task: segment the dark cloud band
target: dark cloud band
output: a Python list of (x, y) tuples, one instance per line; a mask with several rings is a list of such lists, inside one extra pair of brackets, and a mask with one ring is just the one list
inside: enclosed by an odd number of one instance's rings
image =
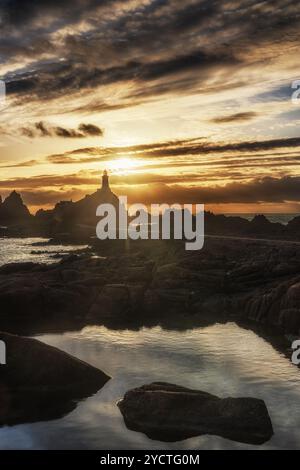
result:
[(58, 126), (40, 121), (30, 126), (21, 128), (20, 133), (25, 136), (30, 138), (47, 137), (70, 138), (98, 137), (103, 136), (103, 130), (97, 126), (92, 124), (80, 124), (78, 129), (71, 129)]

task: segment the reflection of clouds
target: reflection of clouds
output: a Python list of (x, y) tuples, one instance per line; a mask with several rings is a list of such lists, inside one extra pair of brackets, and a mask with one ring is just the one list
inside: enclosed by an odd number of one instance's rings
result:
[(66, 333), (62, 335), (46, 335), (40, 338), (47, 343), (60, 348), (106, 371), (112, 378), (97, 394), (84, 401), (80, 402), (77, 408), (63, 419), (51, 422), (0, 429), (1, 449), (11, 446), (23, 448), (71, 448), (128, 449), (133, 448), (166, 449), (229, 449), (254, 448), (254, 446), (236, 443), (215, 436), (203, 436), (177, 443), (169, 444), (152, 441), (142, 434), (127, 430), (116, 403), (128, 389), (157, 380), (163, 380), (210, 392), (220, 396), (250, 396), (265, 399), (273, 422), (275, 434), (269, 443), (264, 444), (263, 448), (283, 447), (300, 447), (297, 425), (300, 421), (299, 398), (299, 389), (300, 379), (298, 369), (291, 365), (287, 359), (276, 351), (266, 342), (251, 331), (243, 329), (234, 324), (217, 325), (180, 332), (176, 331), (167, 331), (157, 327), (150, 329), (144, 328), (139, 331), (111, 331), (104, 327), (87, 327), (77, 333)]
[(162, 330), (159, 326), (151, 329), (144, 328), (139, 331), (111, 331), (104, 327), (86, 327), (81, 332), (41, 336), (42, 341), (57, 347), (106, 371), (112, 378), (96, 395), (80, 403), (77, 408), (63, 419), (52, 422), (14, 427), (7, 434), (6, 429), (0, 430), (1, 447), (9, 446), (12, 438), (16, 447), (125, 449), (135, 448), (146, 449), (229, 449), (256, 448), (213, 436), (203, 436), (172, 444), (152, 441), (142, 434), (127, 430), (116, 403), (128, 389), (157, 380), (163, 380), (210, 392), (220, 396), (250, 396), (264, 399), (267, 405), (273, 422), (275, 434), (271, 441), (259, 448), (275, 448), (300, 447), (300, 440), (297, 426), (300, 421), (299, 398), (300, 377), (298, 369), (291, 365), (287, 359), (276, 351), (266, 342), (251, 331), (243, 329), (231, 323), (224, 325), (216, 325), (182, 332)]

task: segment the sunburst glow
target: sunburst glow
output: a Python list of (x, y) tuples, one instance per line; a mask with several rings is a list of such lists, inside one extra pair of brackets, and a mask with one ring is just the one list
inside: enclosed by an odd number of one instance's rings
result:
[(120, 158), (115, 160), (112, 160), (109, 164), (108, 168), (111, 172), (116, 173), (126, 173), (135, 169), (139, 166), (141, 166), (141, 162), (139, 162), (134, 159), (133, 159), (125, 157), (124, 158)]

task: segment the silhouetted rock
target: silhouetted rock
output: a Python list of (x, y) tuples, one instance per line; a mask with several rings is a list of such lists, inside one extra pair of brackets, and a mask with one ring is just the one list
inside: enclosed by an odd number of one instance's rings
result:
[[(96, 210), (100, 204), (108, 203), (114, 206), (118, 216), (119, 208), (119, 199), (110, 188), (108, 175), (104, 174), (102, 178), (102, 187), (92, 194), (86, 196), (78, 201), (59, 201), (52, 210), (39, 209), (35, 216), (31, 216), (27, 208), (23, 203), (20, 195), (13, 191), (9, 197), (3, 202), (0, 201), (0, 233), (10, 236), (42, 236), (55, 238), (57, 242), (66, 242), (79, 243), (89, 241), (95, 234), (95, 230), (100, 218), (96, 216)], [(227, 236), (260, 238), (290, 240), (300, 240), (300, 217), (296, 217), (286, 225), (270, 222), (265, 215), (257, 215), (250, 221), (242, 217), (236, 216), (216, 215), (210, 212), (205, 212), (205, 235)], [(173, 213), (171, 213), (171, 234), (173, 234)]]
[[(13, 263), (0, 268), (0, 323), (10, 321), (12, 325), (26, 320), (31, 328), (43, 319), (54, 324), (64, 319), (69, 322), (86, 321), (116, 323), (120, 320), (144, 323), (151, 321), (185, 320), (188, 316), (197, 319), (216, 315), (246, 319), (258, 324), (280, 328), (282, 333), (300, 334), (300, 298), (298, 294), (300, 279), (300, 246), (289, 242), (282, 244), (243, 240), (229, 240), (207, 239), (203, 251), (186, 253), (183, 242), (147, 241), (134, 242), (130, 246), (130, 253), (124, 248), (105, 257), (94, 257), (89, 253), (66, 256), (60, 263), (49, 265), (26, 263)], [(113, 248), (115, 241), (110, 241)]]
[(75, 202), (71, 201), (62, 201), (56, 204), (53, 210), (40, 210), (36, 213), (35, 222), (37, 226), (40, 226), (44, 233), (48, 233), (49, 236), (61, 237), (63, 233), (65, 236), (66, 240), (71, 239), (76, 234), (83, 237), (88, 237), (95, 234), (96, 226), (100, 219), (96, 215), (96, 211), (99, 205), (108, 203), (114, 206), (118, 215), (119, 207), (119, 199), (111, 190), (109, 185), (108, 176), (105, 172), (102, 178), (102, 187), (92, 194), (86, 196), (80, 200)]
[(272, 424), (265, 404), (263, 400), (252, 398), (227, 398), (221, 399), (206, 392), (189, 389), (175, 385), (157, 382), (128, 391), (118, 405), (123, 415), (126, 426), (131, 430), (145, 433), (149, 438), (162, 441), (177, 441), (205, 434), (216, 435), (240, 442), (251, 444), (262, 444), (270, 439), (273, 434)]
[(32, 217), (28, 209), (25, 204), (24, 204), (20, 194), (14, 191), (3, 201), (5, 202), (0, 202), (0, 224), (7, 225), (25, 225), (32, 221)]
[(208, 234), (231, 235), (236, 234), (241, 234), (246, 233), (250, 222), (242, 217), (234, 216), (216, 215), (210, 212), (205, 212), (205, 233)]
[(300, 236), (300, 216), (297, 216), (288, 222), (287, 227), (287, 231), (292, 235), (299, 238)]
[[(262, 215), (257, 215), (250, 221), (242, 217), (234, 216), (217, 215), (207, 212), (205, 215), (205, 230), (206, 234), (222, 235), (264, 238), (294, 238), (295, 234), (285, 226), (279, 223), (273, 223), (268, 220), (266, 216)], [(297, 238), (300, 234), (300, 231), (298, 231)]]
[(105, 373), (57, 349), (35, 340), (0, 332), (0, 339), (6, 343), (7, 365), (1, 365), (0, 386), (0, 398), (1, 402), (0, 413), (0, 425), (9, 425), (43, 420), (56, 419), (73, 410), (76, 406), (78, 400), (94, 394), (105, 385), (109, 378)]

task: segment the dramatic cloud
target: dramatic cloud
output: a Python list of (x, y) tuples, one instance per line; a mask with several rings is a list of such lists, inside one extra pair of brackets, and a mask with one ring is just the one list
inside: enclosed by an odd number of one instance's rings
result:
[[(292, 177), (275, 178), (269, 177), (254, 179), (246, 183), (233, 182), (222, 186), (218, 185), (207, 187), (182, 185), (183, 178), (175, 177), (167, 179), (167, 183), (158, 175), (147, 174), (136, 179), (120, 176), (112, 179), (113, 187), (116, 192), (123, 195), (125, 188), (130, 202), (142, 202), (146, 204), (157, 203), (196, 203), (215, 204), (234, 203), (238, 204), (247, 203), (271, 203), (300, 202), (300, 177)], [(63, 199), (78, 199), (85, 196), (85, 185), (92, 185), (95, 189), (101, 184), (98, 177), (72, 174), (64, 176), (55, 176), (47, 175), (24, 179), (17, 178), (6, 181), (0, 181), (0, 191), (6, 194), (15, 188), (23, 194), (27, 203), (37, 205), (45, 203), (55, 203)], [(199, 179), (199, 175), (191, 175), (192, 178)]]
[[(37, 2), (30, 0), (8, 0), (0, 3), (1, 26), (6, 33), (0, 44), (0, 51), (7, 62), (13, 57), (28, 57), (28, 66), (11, 69), (6, 75), (8, 93), (15, 95), (29, 95), (33, 99), (49, 100), (72, 92), (120, 82), (135, 81), (135, 90), (129, 91), (132, 96), (146, 92), (143, 85), (158, 82), (153, 93), (158, 95), (163, 92), (197, 87), (199, 83), (203, 84), (218, 71), (220, 80), (220, 89), (225, 85), (224, 78), (238, 67), (247, 67), (252, 61), (252, 51), (258, 48), (269, 47), (281, 38), (286, 30), (288, 41), (297, 43), (299, 36), (298, 2), (289, 0), (266, 2), (241, 0), (232, 5), (232, 1), (184, 0), (156, 0), (136, 2), (128, 0), (124, 2), (113, 0), (100, 1), (94, 0), (61, 2), (49, 0)], [(23, 39), (16, 39), (13, 27), (22, 29)]]
[[(1, 78), (6, 81), (7, 95), (6, 106), (0, 112), (0, 162), (3, 191), (22, 188), (32, 203), (45, 202), (47, 193), (49, 203), (68, 197), (79, 197), (95, 189), (98, 180), (92, 172), (97, 168), (118, 169), (118, 159), (129, 159), (135, 168), (132, 174), (125, 175), (117, 171), (112, 175), (116, 188), (128, 189), (131, 197), (151, 200), (153, 195), (169, 201), (176, 195), (184, 202), (195, 199), (204, 202), (249, 203), (263, 201), (278, 203), (298, 199), (296, 188), (300, 162), (299, 111), (291, 101), (291, 82), (299, 78), (298, 56), (300, 33), (299, 1), (293, 0), (139, 0), (0, 0), (0, 42)], [(40, 167), (53, 176), (36, 176)], [(77, 149), (76, 139), (81, 139), (82, 147)]]
[(219, 117), (216, 117), (210, 121), (216, 124), (222, 124), (248, 121), (252, 119), (257, 116), (257, 113), (253, 112), (242, 112), (240, 113), (236, 113), (231, 115)]
[(40, 163), (36, 160), (28, 160), (30, 161), (25, 161), (14, 164), (6, 164), (0, 166), (0, 167), (5, 168), (16, 168), (29, 167), (33, 167), (39, 164)]
[[(128, 154), (135, 158), (162, 158), (179, 157), (194, 156), (213, 153), (214, 154), (222, 153), (245, 152), (256, 152), (298, 148), (300, 147), (300, 137), (295, 138), (281, 139), (276, 139), (264, 141), (253, 141), (222, 143), (217, 144), (206, 141), (202, 138), (149, 144), (124, 147), (96, 147), (80, 148), (60, 154), (51, 155), (47, 157), (49, 162), (58, 164), (79, 163), (86, 163), (96, 161), (111, 160), (119, 157), (125, 154)], [(265, 154), (261, 156), (267, 158), (271, 157)], [(228, 163), (228, 161), (223, 159), (224, 163)], [(246, 158), (242, 153), (241, 158)], [(257, 159), (262, 162), (262, 158)], [(185, 164), (181, 161), (181, 165)]]
[(211, 187), (192, 186), (184, 186), (177, 184), (170, 185), (161, 183), (150, 185), (149, 187), (139, 190), (128, 188), (127, 193), (130, 200), (139, 202), (142, 201), (146, 204), (165, 202), (170, 204), (175, 203), (180, 203), (229, 204), (248, 204), (273, 203), (300, 202), (300, 177), (286, 177), (280, 178), (265, 177), (267, 178), (255, 179), (247, 183), (240, 183), (236, 182), (228, 184)]
[[(80, 65), (71, 63), (48, 64), (47, 66), (37, 64), (34, 72), (24, 72), (6, 80), (7, 95), (31, 95), (33, 99), (47, 100), (61, 97), (63, 93), (75, 93), (80, 89), (81, 91), (100, 86), (126, 82), (134, 79), (135, 83), (144, 87), (146, 83), (158, 80), (168, 80), (167, 84), (163, 81), (156, 85), (156, 89), (151, 92), (157, 95), (170, 91), (185, 91), (192, 86), (195, 80), (189, 81), (183, 75), (192, 72), (199, 78), (206, 79), (210, 71), (223, 66), (233, 67), (239, 65), (239, 60), (228, 51), (222, 50), (217, 54), (212, 52), (208, 53), (202, 50), (196, 50), (189, 54), (147, 63), (139, 61), (130, 61), (121, 65), (105, 68), (89, 68), (84, 64)], [(139, 87), (138, 97), (148, 96), (149, 91)], [(136, 97), (137, 92), (131, 94)], [(54, 74), (56, 78), (52, 79)]]
[(72, 129), (64, 128), (60, 126), (55, 126), (51, 124), (47, 123), (41, 121), (30, 126), (21, 128), (20, 133), (25, 136), (30, 138), (41, 137), (50, 137), (73, 138), (81, 138), (90, 137), (103, 136), (103, 130), (96, 126), (92, 124), (80, 124), (78, 129)]

